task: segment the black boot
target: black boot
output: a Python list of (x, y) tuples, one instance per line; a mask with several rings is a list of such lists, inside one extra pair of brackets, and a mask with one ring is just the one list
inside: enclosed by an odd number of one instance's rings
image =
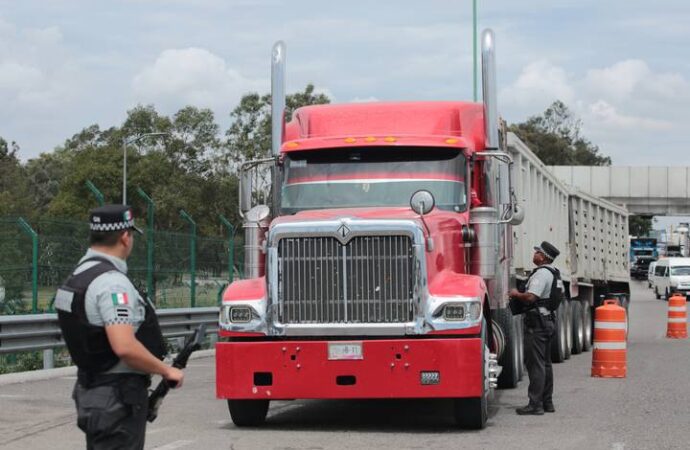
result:
[(537, 406), (529, 404), (527, 406), (520, 408), (516, 408), (516, 413), (519, 415), (542, 415), (544, 414), (544, 410), (541, 406)]
[(548, 413), (553, 413), (555, 412), (555, 408), (553, 402), (549, 402), (544, 402), (543, 406), (543, 410)]

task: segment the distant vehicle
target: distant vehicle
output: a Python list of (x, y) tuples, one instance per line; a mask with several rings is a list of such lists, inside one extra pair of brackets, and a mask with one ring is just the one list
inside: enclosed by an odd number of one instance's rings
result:
[(654, 288), (653, 278), (657, 262), (655, 261), (649, 264), (647, 276), (648, 283), (648, 287), (652, 289)]
[(648, 273), (650, 264), (655, 261), (655, 258), (647, 257), (640, 257), (635, 260), (631, 266), (630, 270), (630, 274), (633, 279), (641, 280), (648, 279)]
[(681, 293), (687, 296), (690, 291), (690, 258), (668, 258), (657, 261), (654, 271), (653, 281), (656, 298), (659, 299), (663, 295), (667, 301), (672, 293), (677, 292)]
[(658, 258), (657, 243), (657, 238), (644, 237), (640, 238), (630, 238), (630, 262), (633, 263), (640, 258), (649, 258), (656, 259)]

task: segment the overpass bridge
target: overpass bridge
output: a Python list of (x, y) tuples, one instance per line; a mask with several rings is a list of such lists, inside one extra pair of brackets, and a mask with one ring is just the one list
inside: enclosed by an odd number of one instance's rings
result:
[(662, 215), (690, 215), (690, 167), (671, 166), (663, 167), (603, 166), (549, 166), (550, 170), (562, 181), (583, 191), (598, 197), (602, 197), (614, 203), (625, 206), (632, 214), (645, 216)]

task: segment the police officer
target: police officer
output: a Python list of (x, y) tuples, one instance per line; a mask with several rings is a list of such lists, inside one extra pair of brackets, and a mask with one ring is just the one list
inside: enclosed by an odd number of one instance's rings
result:
[[(553, 390), (553, 375), (551, 359), (551, 342), (555, 332), (555, 316), (547, 307), (552, 292), (553, 282), (560, 282), (555, 276), (556, 271), (551, 265), (560, 253), (558, 249), (544, 240), (541, 245), (534, 248), (533, 262), (537, 267), (530, 276), (526, 285), (526, 292), (522, 293), (513, 288), (510, 293), (511, 300), (516, 300), (529, 307), (524, 317), (525, 325), (524, 339), (525, 353), (525, 358), (529, 379), (529, 386), (528, 391), (529, 403), (525, 407), (517, 408), (516, 413), (522, 415), (542, 415), (546, 412), (555, 412), (552, 396)], [(562, 289), (562, 283), (557, 286)]]
[(76, 405), (78, 426), (86, 435), (87, 449), (143, 449), (148, 408), (148, 388), (151, 374), (159, 374), (177, 387), (182, 386), (183, 372), (163, 363), (165, 345), (153, 306), (148, 299), (142, 297), (127, 276), (127, 261), (134, 244), (134, 232), (142, 233), (135, 227), (131, 207), (123, 205), (108, 205), (92, 210), (90, 216), (90, 247), (70, 276), (58, 290), (55, 303), (62, 334), (73, 361), (78, 366), (78, 379), (72, 394)]

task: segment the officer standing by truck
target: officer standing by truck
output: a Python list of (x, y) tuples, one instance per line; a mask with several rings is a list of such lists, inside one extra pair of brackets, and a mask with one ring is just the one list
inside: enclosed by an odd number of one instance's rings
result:
[(127, 259), (134, 247), (134, 232), (142, 233), (135, 227), (131, 207), (124, 205), (109, 205), (93, 209), (90, 214), (90, 247), (75, 269), (56, 294), (55, 303), (61, 330), (72, 359), (78, 368), (78, 379), (72, 394), (76, 405), (78, 426), (86, 435), (87, 449), (143, 449), (148, 408), (148, 388), (151, 374), (158, 374), (177, 387), (183, 383), (183, 372), (162, 362), (166, 349), (153, 305), (138, 292), (127, 276)]
[(551, 265), (560, 253), (558, 249), (544, 240), (541, 245), (534, 248), (533, 262), (537, 266), (528, 279), (524, 294), (513, 288), (510, 293), (511, 301), (520, 302), (526, 309), (524, 320), (525, 324), (525, 361), (530, 381), (528, 391), (529, 403), (525, 407), (517, 408), (516, 413), (522, 415), (542, 415), (546, 412), (555, 412), (552, 396), (553, 392), (553, 375), (551, 359), (551, 344), (555, 331), (555, 316), (553, 311), (557, 306), (562, 294), (562, 284), (558, 271)]

